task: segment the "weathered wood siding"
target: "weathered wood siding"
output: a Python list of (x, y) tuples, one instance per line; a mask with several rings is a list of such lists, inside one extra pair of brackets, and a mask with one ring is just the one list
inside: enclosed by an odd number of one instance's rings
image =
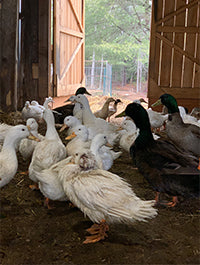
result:
[(16, 82), (17, 74), (17, 67), (18, 60), (16, 42), (16, 36), (18, 29), (17, 27), (18, 23), (18, 1), (8, 0), (1, 0), (0, 3), (0, 109), (3, 110), (10, 110), (8, 111), (15, 110), (17, 107)]
[(84, 84), (84, 18), (84, 1), (82, 0), (79, 1), (75, 0), (58, 0), (55, 2), (54, 13), (54, 29), (55, 27), (54, 36), (54, 65), (55, 69), (54, 74), (54, 81), (56, 88), (56, 95), (58, 96), (72, 94), (76, 89)]
[(154, 0), (152, 4), (152, 14), (151, 31), (150, 50), (148, 91), (149, 105), (156, 101), (162, 93), (169, 93), (176, 97), (179, 105), (184, 105), (190, 110), (194, 107), (200, 105), (200, 1), (196, 0), (177, 0), (173, 1), (163, 0)]

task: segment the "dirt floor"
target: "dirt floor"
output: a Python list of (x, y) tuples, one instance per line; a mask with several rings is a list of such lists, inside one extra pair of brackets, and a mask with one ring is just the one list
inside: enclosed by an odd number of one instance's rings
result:
[[(87, 234), (85, 230), (93, 224), (88, 218), (85, 218), (82, 212), (76, 208), (71, 208), (68, 202), (53, 202), (54, 208), (50, 210), (44, 207), (44, 198), (40, 192), (30, 190), (29, 185), (33, 182), (26, 176), (20, 173), (28, 169), (28, 161), (23, 161), (18, 153), (19, 163), (18, 172), (12, 181), (1, 190), (1, 210), (0, 221), (1, 225), (0, 236), (0, 264), (7, 265), (33, 265), (90, 264), (200, 264), (200, 224), (199, 207), (200, 205), (198, 200), (185, 200), (180, 197), (180, 202), (175, 208), (165, 208), (157, 205), (159, 216), (145, 223), (137, 222), (130, 226), (120, 224), (116, 225), (111, 225), (108, 233), (108, 237), (103, 241), (93, 244), (83, 244), (84, 239)], [(154, 198), (154, 193), (144, 178), (134, 167), (128, 153), (123, 152), (122, 156), (116, 160), (110, 171), (117, 174), (125, 179), (131, 184), (134, 191), (140, 198), (148, 200)], [(16, 123), (17, 119), (9, 116), (0, 114), (0, 121), (12, 124)], [(45, 126), (40, 124), (40, 132), (45, 132)], [(65, 131), (60, 134), (60, 135), (65, 144)]]

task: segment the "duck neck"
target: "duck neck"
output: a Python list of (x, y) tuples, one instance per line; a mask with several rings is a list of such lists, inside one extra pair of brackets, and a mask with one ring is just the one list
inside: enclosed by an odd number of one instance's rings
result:
[(101, 147), (102, 146), (100, 146), (95, 142), (97, 141), (92, 141), (90, 148), (90, 150), (91, 150), (93, 154), (97, 155), (99, 150)]
[(50, 119), (46, 120), (47, 126), (47, 128), (45, 136), (46, 139), (60, 139), (60, 138), (56, 130), (55, 125), (54, 117), (53, 116), (51, 117), (48, 118)]
[(152, 133), (150, 129), (140, 129), (139, 134), (135, 141), (135, 146), (139, 147), (141, 150), (141, 148), (145, 148), (150, 144), (154, 142), (154, 139)]
[(83, 107), (83, 124), (87, 123), (91, 123), (94, 122), (95, 118), (94, 114), (92, 112), (88, 101), (86, 102), (84, 102)]
[(9, 156), (11, 159), (11, 157), (16, 160), (17, 160), (16, 150), (17, 150), (21, 139), (17, 139), (14, 137), (5, 137), (1, 152), (9, 152)]

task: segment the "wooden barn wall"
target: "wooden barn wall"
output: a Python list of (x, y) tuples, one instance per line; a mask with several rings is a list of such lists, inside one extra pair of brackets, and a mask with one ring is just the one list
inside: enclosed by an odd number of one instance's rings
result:
[(26, 100), (31, 100), (35, 99), (40, 103), (44, 103), (44, 98), (48, 96), (49, 78), (49, 13), (49, 0), (38, 1), (40, 0), (22, 0), (22, 10), (21, 14), (22, 20), (22, 42), (21, 50), (22, 52), (19, 73), (18, 105), (18, 108), (22, 108)]
[(0, 109), (4, 111), (5, 110), (10, 110), (8, 111), (15, 110), (17, 107), (16, 84), (16, 74), (17, 76), (16, 69), (17, 62), (16, 41), (16, 32), (18, 31), (17, 27), (18, 23), (18, 6), (17, 1), (9, 0), (1, 0), (0, 3)]
[[(41, 104), (48, 95), (50, 64), (49, 47), (50, 31), (49, 22), (50, 4), (49, 0), (22, 0), (22, 6), (21, 15), (19, 12), (18, 1), (6, 0), (0, 0), (0, 109), (6, 111), (21, 110), (26, 100), (38, 100)], [(19, 56), (18, 48), (19, 42), (18, 28), (19, 26), (19, 17), (21, 20), (21, 56)]]
[(55, 68), (54, 77), (55, 85), (57, 88), (57, 96), (73, 94), (76, 89), (84, 84), (84, 43), (84, 1), (68, 0), (59, 0), (55, 2), (54, 15), (54, 29), (55, 27), (54, 36), (54, 58)]
[(150, 48), (149, 71), (148, 90), (149, 106), (154, 102), (164, 93), (169, 93), (176, 97), (179, 105), (184, 105), (190, 110), (194, 107), (200, 105), (200, 1), (196, 0), (177, 0), (173, 1), (161, 0), (154, 0), (152, 3), (152, 12), (151, 33)]

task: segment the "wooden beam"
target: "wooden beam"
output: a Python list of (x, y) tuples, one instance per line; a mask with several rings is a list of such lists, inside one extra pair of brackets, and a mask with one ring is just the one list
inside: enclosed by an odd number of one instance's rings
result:
[(39, 1), (39, 84), (38, 95), (40, 100), (44, 102), (44, 98), (48, 96), (48, 88), (49, 82), (48, 78), (49, 72), (49, 58), (48, 54), (49, 50), (49, 38), (48, 40), (49, 34), (49, 0), (42, 0), (44, 1)]
[(161, 24), (161, 23), (166, 21), (173, 17), (174, 16), (176, 16), (181, 13), (188, 8), (192, 7), (193, 6), (198, 3), (199, 0), (195, 0), (191, 1), (189, 4), (185, 4), (184, 6), (169, 14), (155, 23), (157, 25)]
[(82, 45), (84, 40), (82, 38), (81, 40), (74, 51), (66, 66), (65, 67), (63, 72), (61, 76), (60, 77), (60, 83), (61, 81), (64, 77), (71, 65), (75, 57)]
[(77, 23), (82, 33), (84, 32), (84, 29), (78, 15), (75, 9), (74, 10), (74, 6), (71, 0), (68, 0), (72, 10), (74, 14), (77, 21)]
[(155, 36), (160, 39), (164, 41), (167, 44), (172, 47), (176, 50), (183, 55), (184, 55), (193, 63), (195, 62), (197, 67), (200, 67), (200, 63), (198, 59), (196, 58), (195, 58), (181, 48), (175, 44), (173, 43), (163, 36), (162, 37), (159, 33), (155, 33)]
[(157, 32), (171, 33), (175, 32), (176, 33), (200, 33), (200, 28), (198, 27), (188, 27), (174, 26), (176, 27), (170, 26), (157, 26), (156, 29)]
[(77, 37), (82, 38), (84, 37), (84, 33), (78, 32), (80, 31), (75, 31), (63, 26), (60, 26), (60, 32), (64, 33), (65, 34)]
[(159, 98), (162, 94), (167, 93), (172, 95), (176, 98), (189, 99), (199, 99), (200, 97), (200, 92), (199, 87), (190, 88), (186, 87), (187, 88), (181, 87), (170, 87), (158, 86), (158, 85), (151, 77), (150, 79), (150, 85), (151, 89), (149, 90), (148, 91), (148, 98)]

